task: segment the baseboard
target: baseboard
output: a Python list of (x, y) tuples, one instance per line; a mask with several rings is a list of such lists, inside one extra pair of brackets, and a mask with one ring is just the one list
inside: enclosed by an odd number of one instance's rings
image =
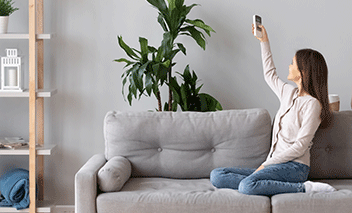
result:
[(54, 213), (75, 213), (75, 209), (74, 205), (56, 205)]

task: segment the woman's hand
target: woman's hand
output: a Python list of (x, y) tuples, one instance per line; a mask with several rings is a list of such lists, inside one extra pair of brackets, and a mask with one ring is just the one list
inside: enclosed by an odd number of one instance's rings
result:
[[(266, 30), (263, 25), (259, 25), (259, 26), (262, 30), (262, 38), (260, 38), (256, 36), (256, 38), (262, 42), (268, 42), (268, 36)], [(252, 24), (252, 33), (254, 36), (254, 24)]]
[(260, 170), (264, 169), (264, 166), (262, 165), (253, 173), (260, 171)]

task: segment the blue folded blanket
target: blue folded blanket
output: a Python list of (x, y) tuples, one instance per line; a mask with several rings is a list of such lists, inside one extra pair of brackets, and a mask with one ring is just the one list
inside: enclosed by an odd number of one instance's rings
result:
[(29, 194), (29, 171), (21, 168), (17, 168), (7, 172), (0, 177), (0, 186), (1, 196), (0, 203), (0, 207), (14, 207), (18, 210), (28, 208), (30, 203)]

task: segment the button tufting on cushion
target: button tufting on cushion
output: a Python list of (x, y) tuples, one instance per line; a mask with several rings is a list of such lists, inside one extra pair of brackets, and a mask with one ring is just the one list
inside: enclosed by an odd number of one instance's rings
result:
[(107, 160), (115, 156), (125, 156), (133, 164), (132, 177), (157, 177), (180, 178), (207, 178), (214, 168), (227, 166), (232, 167), (240, 166), (255, 167), (265, 161), (270, 148), (271, 120), (269, 112), (264, 109), (247, 109), (243, 110), (228, 110), (212, 112), (108, 112), (104, 121), (105, 155)]
[(331, 151), (330, 147), (326, 147), (325, 150), (326, 152), (330, 152)]

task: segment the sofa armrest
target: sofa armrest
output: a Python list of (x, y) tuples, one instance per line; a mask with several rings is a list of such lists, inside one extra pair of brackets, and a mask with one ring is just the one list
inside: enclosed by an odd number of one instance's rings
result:
[(97, 174), (99, 170), (106, 162), (104, 154), (96, 154), (89, 159), (81, 168), (75, 175), (75, 213), (96, 213), (96, 208), (97, 184)]

